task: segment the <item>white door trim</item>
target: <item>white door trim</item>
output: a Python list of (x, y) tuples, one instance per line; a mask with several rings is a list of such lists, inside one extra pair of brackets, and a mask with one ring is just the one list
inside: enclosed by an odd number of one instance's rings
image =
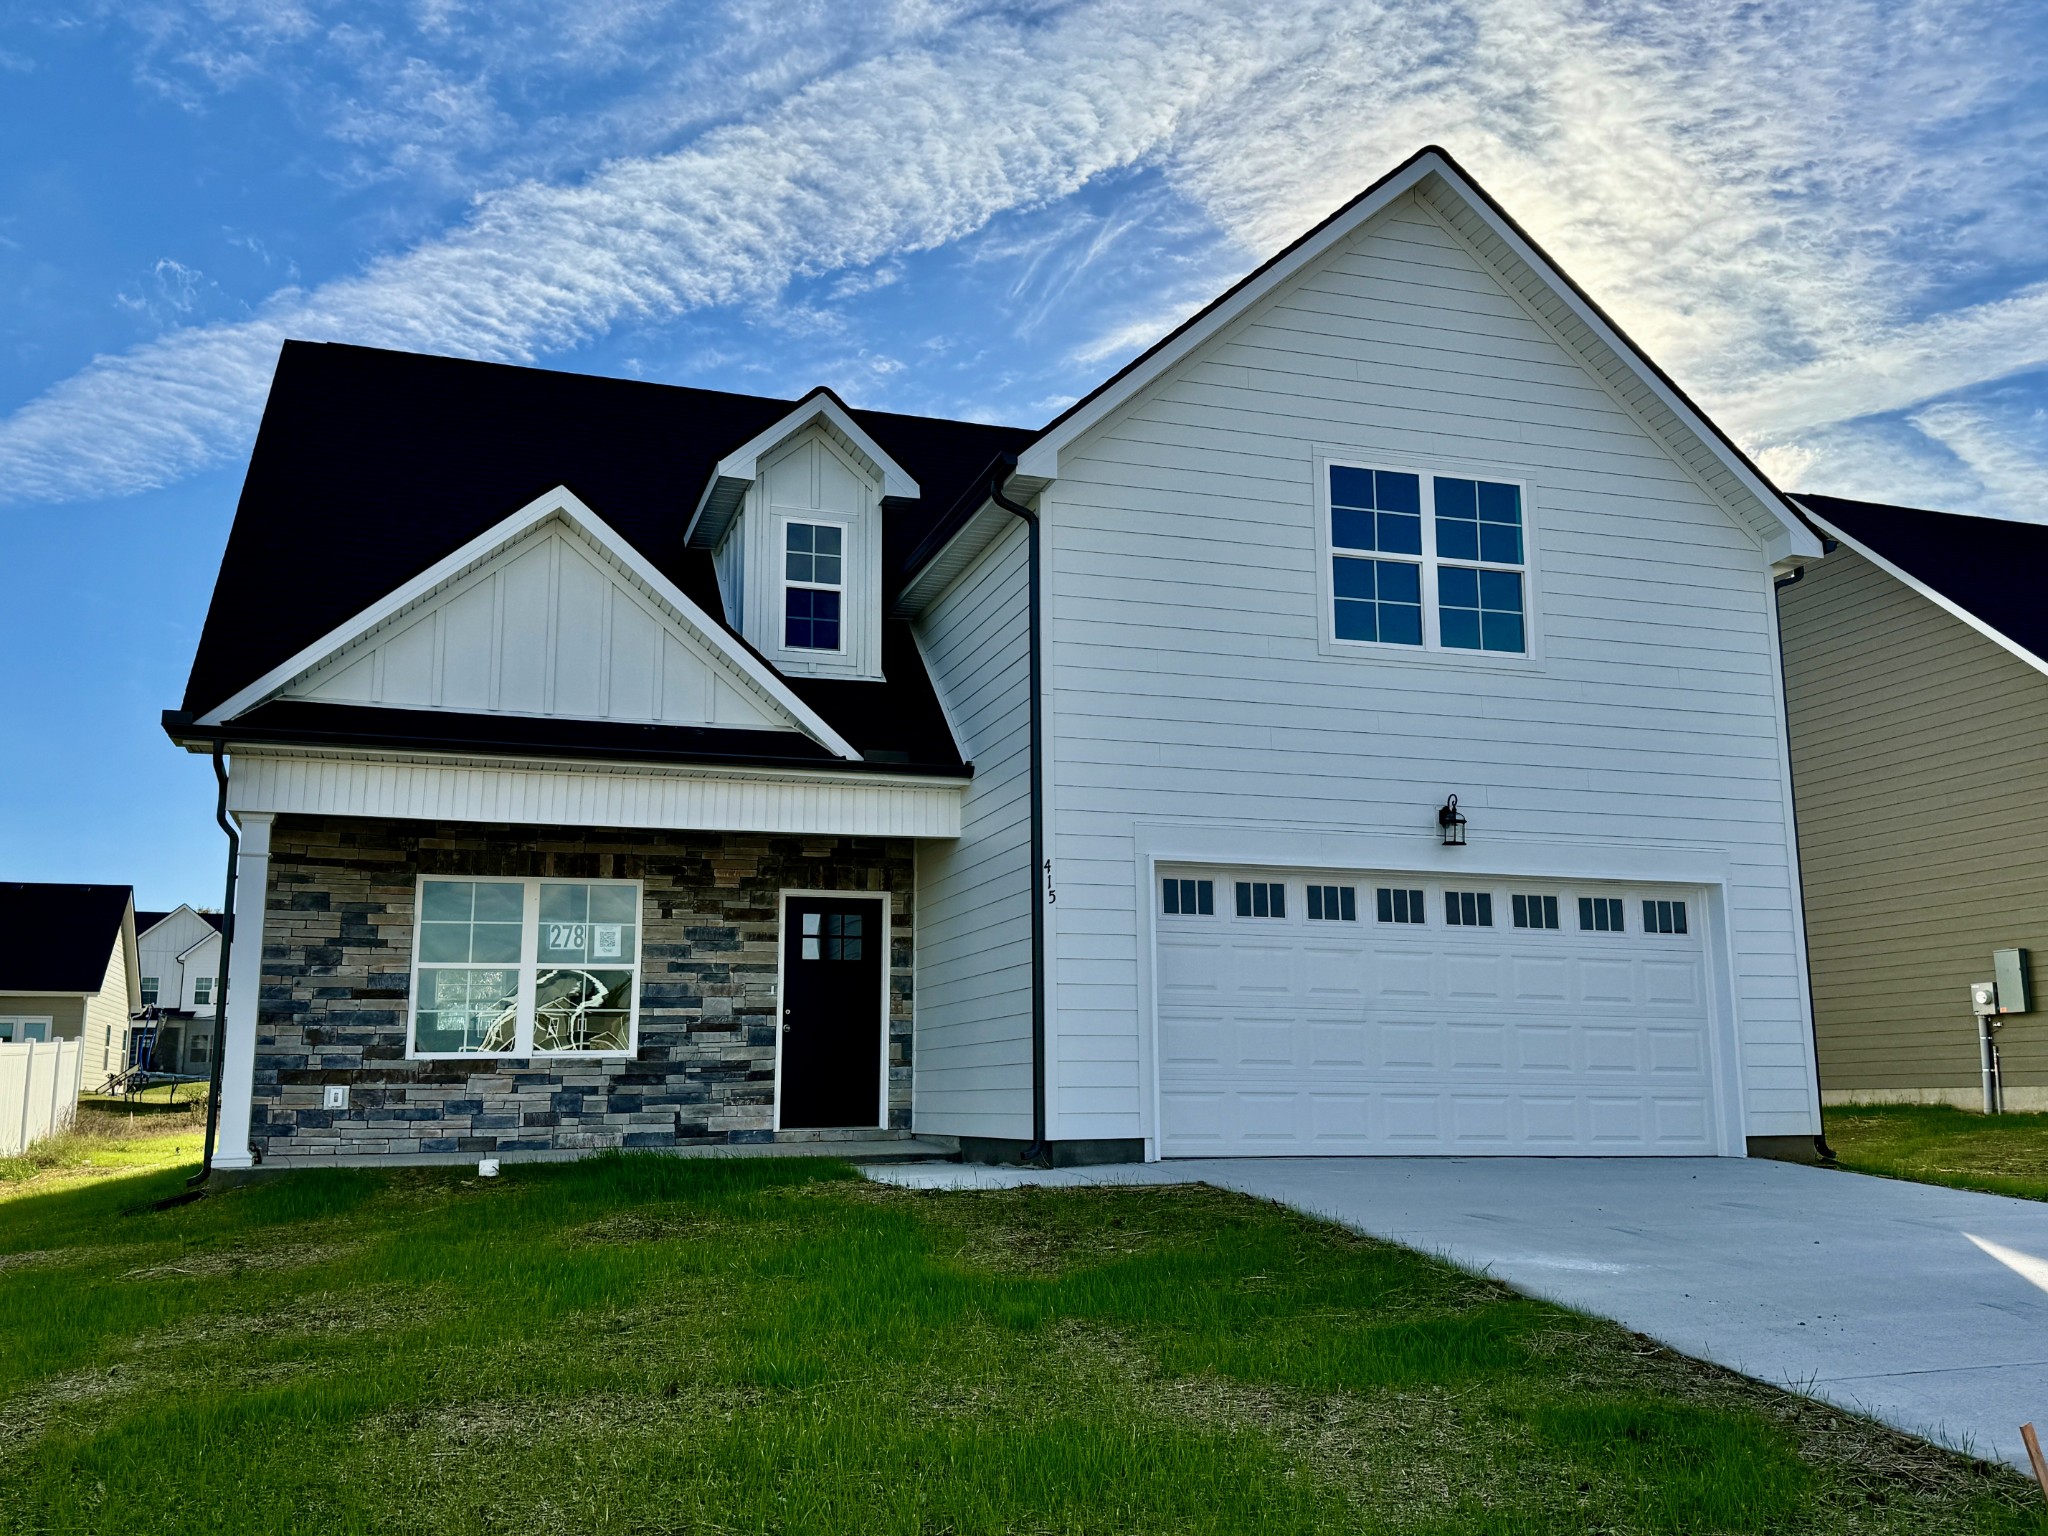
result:
[(888, 1129), (889, 1105), (888, 1099), (890, 992), (892, 965), (893, 901), (891, 893), (784, 887), (778, 894), (776, 936), (776, 981), (774, 1010), (775, 1044), (772, 1131), (781, 1132), (783, 1013), (785, 989), (784, 966), (786, 953), (787, 907), (791, 897), (877, 901), (882, 907), (879, 1069), (879, 1131)]

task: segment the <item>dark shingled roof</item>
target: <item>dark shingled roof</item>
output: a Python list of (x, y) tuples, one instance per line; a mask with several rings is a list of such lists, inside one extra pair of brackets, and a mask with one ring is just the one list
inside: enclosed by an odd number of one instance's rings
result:
[(40, 883), (0, 883), (0, 991), (88, 994), (99, 992), (133, 892), (131, 886)]
[[(725, 622), (709, 552), (684, 547), (684, 531), (718, 459), (795, 409), (793, 401), (344, 345), (289, 341), (284, 344), (184, 699), (185, 718), (201, 715), (536, 497), (564, 484), (695, 602)], [(884, 502), (884, 587), (893, 593), (904, 561), (938, 518), (1006, 452), (1015, 452), (1035, 434), (1027, 430), (853, 409), (851, 416), (920, 484), (921, 500)], [(893, 764), (958, 769), (959, 757), (904, 621), (885, 624), (884, 683), (790, 680), (791, 687), (849, 741)]]
[(1885, 505), (1827, 496), (1801, 494), (1795, 498), (1828, 524), (2048, 664), (2048, 603), (2041, 594), (2048, 583), (2048, 525)]

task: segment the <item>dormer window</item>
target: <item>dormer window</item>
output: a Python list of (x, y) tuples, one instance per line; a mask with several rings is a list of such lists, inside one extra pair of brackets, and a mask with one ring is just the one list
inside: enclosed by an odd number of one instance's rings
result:
[(792, 649), (838, 652), (842, 650), (843, 530), (838, 524), (789, 521), (785, 525), (784, 645)]

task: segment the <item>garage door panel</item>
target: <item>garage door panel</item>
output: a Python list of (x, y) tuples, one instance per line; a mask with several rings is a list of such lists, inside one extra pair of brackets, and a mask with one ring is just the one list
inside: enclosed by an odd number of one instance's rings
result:
[(1385, 1022), (1377, 1030), (1377, 1066), (1390, 1071), (1414, 1070), (1435, 1071), (1438, 1065), (1439, 1026), (1433, 1021)]
[(1371, 1033), (1364, 1018), (1349, 1019), (1311, 1019), (1308, 1024), (1310, 1066), (1323, 1069), (1364, 1069), (1368, 1064), (1367, 1052)]
[[(1398, 874), (1384, 879), (1427, 891), (1424, 924), (1380, 924), (1372, 920), (1371, 877), (1333, 877), (1361, 886), (1357, 924), (1309, 921), (1300, 884), (1289, 892), (1291, 919), (1169, 918), (1162, 926), (1158, 963), (1161, 1147), (1167, 1156), (1304, 1153), (1708, 1153), (1716, 1150), (1704, 959), (1697, 933), (1579, 932), (1576, 902), (1560, 898), (1563, 928), (1539, 931), (1442, 925), (1441, 883)], [(1640, 912), (1640, 888), (1623, 886), (1626, 911)], [(1499, 887), (1493, 910), (1506, 914), (1509, 891)]]
[(1455, 1072), (1482, 1069), (1498, 1072), (1506, 1070), (1509, 1026), (1502, 1023), (1454, 1023), (1446, 1026), (1448, 1066)]
[(1389, 1093), (1382, 1096), (1386, 1142), (1395, 1147), (1422, 1145), (1435, 1146), (1443, 1141), (1442, 1110), (1442, 1095), (1437, 1093)]
[(1518, 1022), (1514, 1030), (1517, 1064), (1523, 1074), (1532, 1076), (1546, 1073), (1567, 1074), (1574, 1069), (1573, 1029), (1565, 1023)]

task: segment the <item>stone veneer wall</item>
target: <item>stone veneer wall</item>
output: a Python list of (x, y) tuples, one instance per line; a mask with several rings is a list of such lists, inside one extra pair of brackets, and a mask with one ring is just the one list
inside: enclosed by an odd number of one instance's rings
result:
[[(581, 829), (279, 816), (273, 828), (250, 1140), (266, 1161), (315, 1160), (339, 1155), (476, 1154), (772, 1141), (779, 891), (787, 888), (891, 895), (889, 1125), (908, 1129), (911, 1087), (914, 844), (908, 840)], [(406, 1060), (406, 1029), (417, 875), (641, 879), (644, 883), (638, 1052), (633, 1060)], [(340, 1112), (321, 1108), (323, 1085), (348, 1084), (352, 1103)]]

